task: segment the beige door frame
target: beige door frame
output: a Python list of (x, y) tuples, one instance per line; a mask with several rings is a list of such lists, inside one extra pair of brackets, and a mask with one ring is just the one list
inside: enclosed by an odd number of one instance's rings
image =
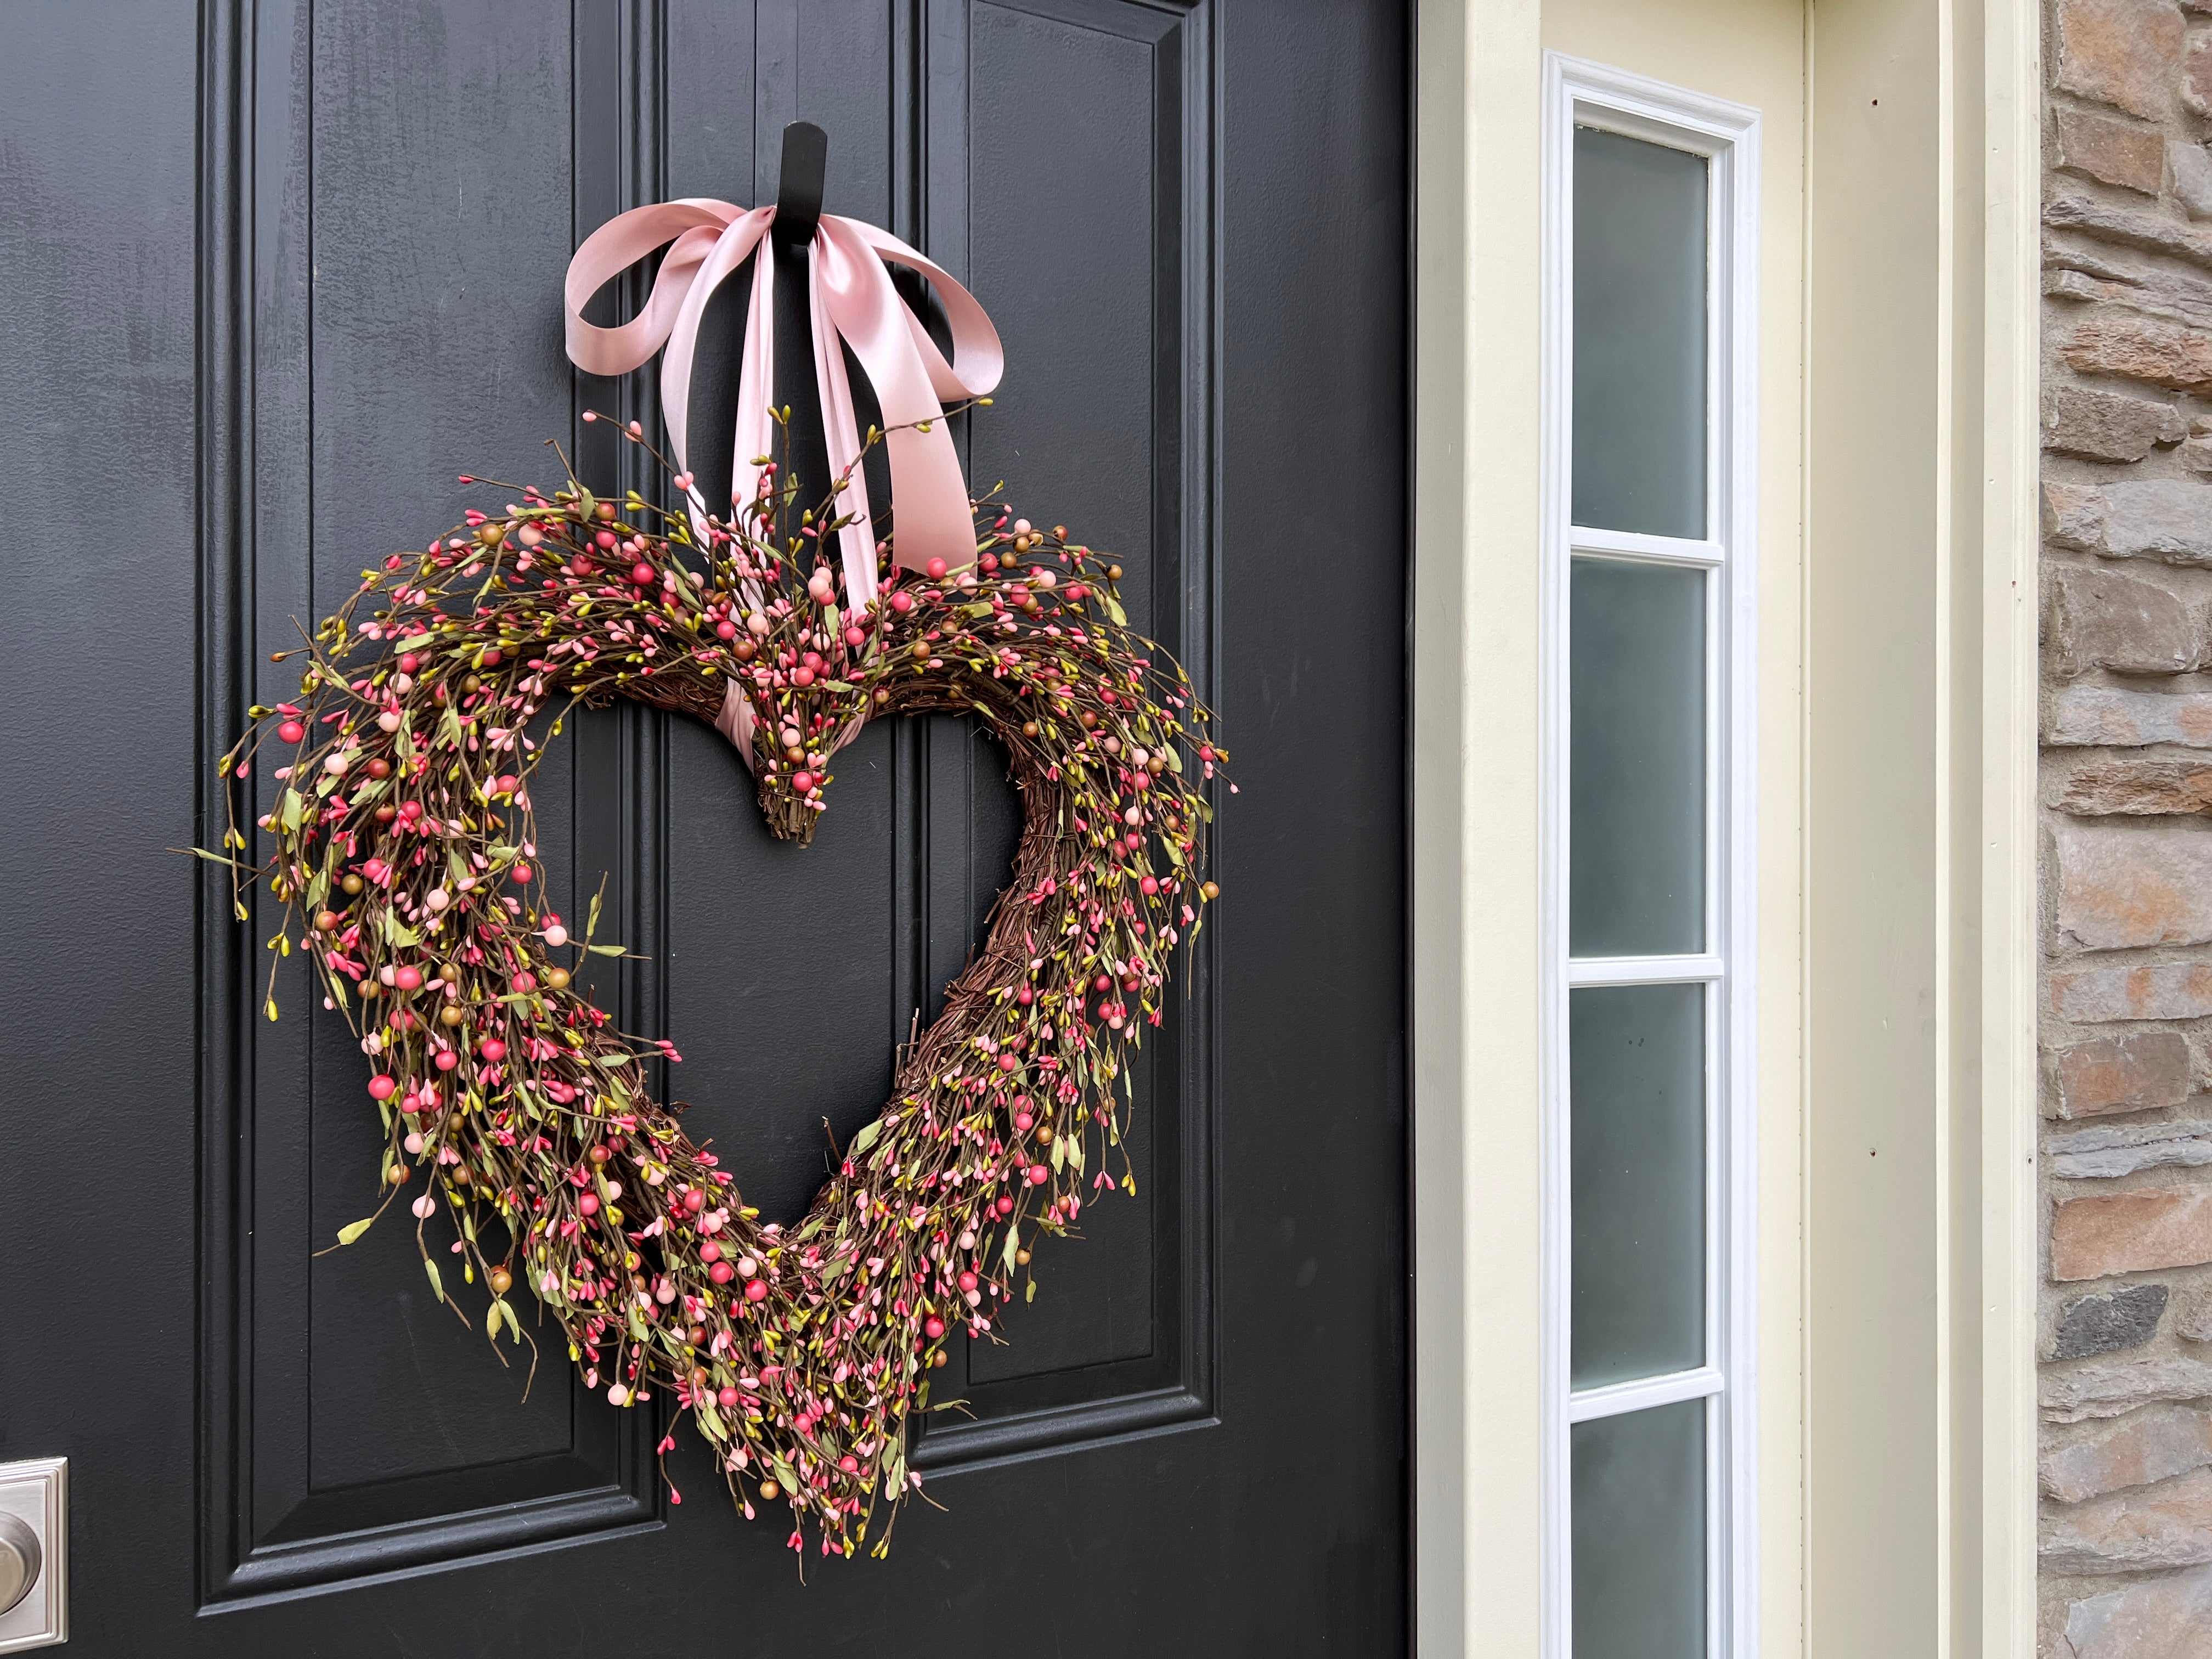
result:
[[(1761, 708), (1796, 724), (1796, 777), (1762, 775), (1797, 831), (1793, 860), (1796, 1077), (1761, 1075), (1762, 1136), (1786, 1128), (1788, 1204), (1762, 1203), (1760, 1270), (1796, 1331), (1762, 1327), (1762, 1486), (1791, 1499), (1761, 1506), (1761, 1653), (2022, 1655), (2034, 1651), (2034, 758), (2039, 33), (2028, 0), (1840, 0), (1805, 17), (1802, 542), (1796, 610), (1763, 647)], [(1542, 1629), (1539, 793), (1542, 0), (1419, 0), (1417, 27), (1413, 950), (1417, 1632), (1424, 1656), (1544, 1655)], [(1788, 971), (1765, 950), (1764, 983)]]

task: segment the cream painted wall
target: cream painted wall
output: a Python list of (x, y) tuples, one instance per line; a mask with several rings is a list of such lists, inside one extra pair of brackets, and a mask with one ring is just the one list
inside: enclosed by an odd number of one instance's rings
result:
[(1761, 1629), (1765, 1653), (2013, 1659), (2033, 1651), (2033, 766), (2038, 25), (2033, 0), (1418, 0), (1413, 902), (1417, 1632), (1424, 1659), (1540, 1656), (1537, 732), (1541, 52), (1546, 46), (1765, 108), (1762, 420)]

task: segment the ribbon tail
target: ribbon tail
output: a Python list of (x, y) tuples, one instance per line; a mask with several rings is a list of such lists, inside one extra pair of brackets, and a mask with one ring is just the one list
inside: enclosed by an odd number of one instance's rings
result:
[[(696, 260), (687, 288), (670, 329), (661, 368), (660, 386), (663, 413), (672, 450), (679, 469), (688, 471), (688, 422), (691, 375), (700, 324), (706, 305), (718, 287), (740, 264), (755, 246), (764, 243), (764, 232), (773, 210), (754, 210), (735, 217)], [(695, 510), (694, 530), (704, 540), (705, 528)]]
[[(775, 395), (774, 298), (775, 281), (773, 238), (763, 234), (757, 245), (748, 317), (741, 356), (732, 454), (732, 515), (733, 524), (741, 526), (757, 500), (765, 468), (757, 460), (773, 453), (771, 404)], [(772, 222), (774, 209), (767, 210)]]
[(733, 680), (726, 681), (724, 702), (714, 720), (714, 726), (732, 744), (750, 771), (754, 766), (753, 751), (756, 721), (749, 698)]
[(862, 468), (862, 448), (842, 342), (832, 319), (823, 279), (826, 252), (818, 232), (810, 270), (813, 346), (829, 465), (834, 482), (839, 481), (831, 514), (852, 520), (838, 532), (848, 611), (862, 615), (877, 597), (875, 537)]

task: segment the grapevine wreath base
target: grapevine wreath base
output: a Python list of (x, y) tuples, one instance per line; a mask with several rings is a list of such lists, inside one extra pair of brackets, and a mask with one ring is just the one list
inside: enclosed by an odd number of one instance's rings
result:
[[(264, 743), (280, 746), (276, 799), (258, 821), (276, 850), (258, 870), (286, 914), (272, 947), (310, 955), (326, 999), (358, 1031), (386, 1127), (385, 1205), (409, 1193), (431, 1285), (446, 1300), (442, 1253), (489, 1285), (488, 1336), (526, 1340), (511, 1291), (519, 1282), (559, 1322), (586, 1382), (622, 1407), (668, 1395), (711, 1444), (742, 1513), (781, 1498), (794, 1513), (790, 1544), (849, 1556), (866, 1538), (875, 1504), (921, 1484), (906, 1463), (905, 1426), (952, 1331), (986, 1335), (1039, 1233), (1067, 1231), (1122, 1139), (1128, 1087), (1123, 1050), (1161, 1019), (1169, 958), (1215, 890), (1200, 880), (1215, 750), (1182, 671), (1127, 628), (1108, 559), (983, 503), (969, 568), (884, 569), (880, 592), (856, 613), (827, 545), (845, 520), (816, 522), (768, 466), (759, 495), (727, 524), (701, 514), (689, 475), (673, 478), (689, 513), (598, 499), (576, 482), (477, 513), (422, 552), (392, 556), (315, 634), (296, 702), (251, 710), (255, 726), (222, 764), (241, 780)], [(643, 1061), (675, 1048), (624, 1037), (571, 980), (580, 950), (621, 955), (550, 911), (529, 796), (539, 715), (624, 696), (714, 721), (742, 746), (774, 834), (805, 845), (824, 807), (834, 752), (871, 717), (971, 710), (1006, 749), (1025, 811), (1012, 880), (991, 914), (983, 949), (949, 988), (943, 1014), (902, 1057), (890, 1103), (853, 1141), (803, 1221), (763, 1224), (734, 1180), (647, 1091)], [(444, 1214), (459, 1237), (434, 1255), (427, 1224)], [(224, 859), (249, 844), (234, 822)]]

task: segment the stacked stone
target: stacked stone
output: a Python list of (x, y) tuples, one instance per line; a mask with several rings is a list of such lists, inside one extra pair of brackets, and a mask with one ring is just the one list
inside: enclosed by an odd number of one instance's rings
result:
[(2042, 1650), (2058, 1659), (2164, 1659), (2212, 1653), (2212, 0), (2049, 0), (2044, 401), (2044, 903), (2045, 980), (2043, 1174), (2049, 1229), (2042, 1303)]

